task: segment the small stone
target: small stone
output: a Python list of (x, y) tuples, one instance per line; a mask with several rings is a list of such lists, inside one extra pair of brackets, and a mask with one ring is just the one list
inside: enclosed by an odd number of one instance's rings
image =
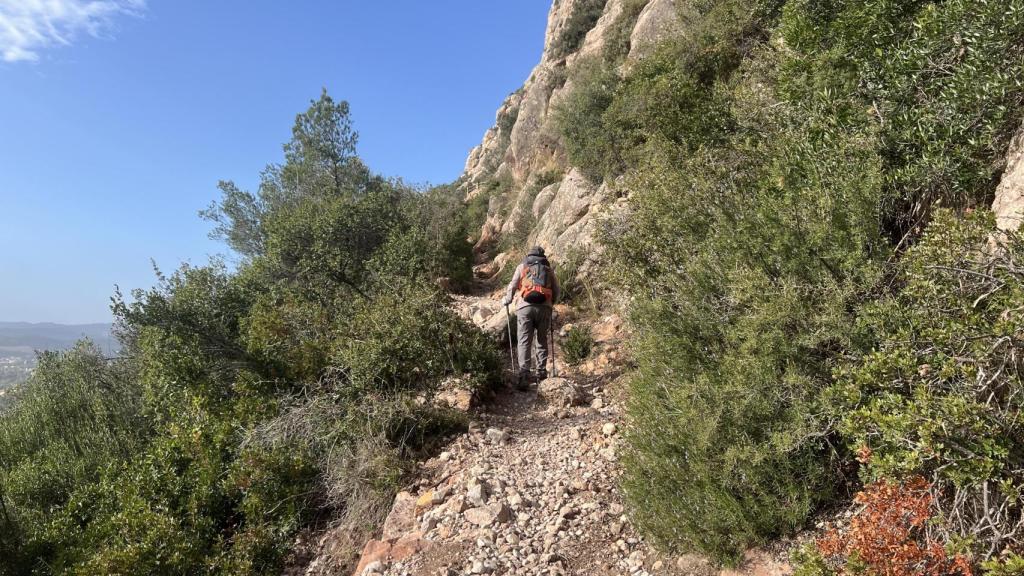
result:
[(444, 451), (438, 456), (438, 460), (441, 462), (447, 462), (451, 460), (452, 456), (450, 452), (446, 451)]
[(482, 483), (476, 483), (471, 485), (467, 491), (466, 500), (475, 506), (479, 507), (487, 504), (487, 491)]
[(364, 568), (362, 574), (368, 576), (368, 575), (379, 574), (383, 572), (384, 567), (381, 561), (377, 560), (370, 563)]
[(604, 406), (604, 402), (602, 398), (599, 397), (594, 399), (591, 403), (591, 408), (597, 410), (601, 410)]
[(449, 509), (456, 514), (461, 514), (471, 507), (472, 507), (465, 497), (457, 496), (450, 501), (448, 505)]
[(502, 523), (507, 522), (510, 518), (510, 513), (507, 507), (502, 503), (498, 502), (487, 506), (472, 508), (463, 513), (464, 518), (469, 522), (478, 526), (484, 527), (491, 526), (497, 523)]
[(712, 569), (708, 560), (698, 555), (688, 554), (678, 558), (676, 564), (677, 569), (682, 572), (688, 574), (701, 574), (706, 573)]
[(434, 502), (434, 495), (433, 491), (428, 491), (419, 495), (416, 501), (416, 507), (417, 511), (424, 510), (422, 509), (429, 508)]
[(448, 498), (451, 491), (447, 488), (442, 488), (431, 492), (432, 496), (431, 503), (434, 505), (438, 505), (444, 503)]
[(605, 424), (602, 428), (602, 434), (605, 436), (612, 436), (616, 434), (618, 429), (616, 424), (610, 422)]
[(494, 428), (490, 428), (486, 431), (486, 435), (489, 441), (493, 444), (504, 444), (508, 442), (509, 436), (508, 432), (504, 430)]

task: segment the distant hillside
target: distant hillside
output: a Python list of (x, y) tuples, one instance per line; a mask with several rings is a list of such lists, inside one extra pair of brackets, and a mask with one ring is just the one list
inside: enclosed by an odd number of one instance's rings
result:
[(111, 333), (111, 324), (94, 324), (68, 325), (48, 323), (0, 322), (0, 356), (8, 354), (21, 356), (27, 354), (31, 355), (38, 350), (62, 350), (70, 348), (77, 340), (84, 338), (92, 339), (102, 350), (109, 352), (117, 349), (117, 344)]

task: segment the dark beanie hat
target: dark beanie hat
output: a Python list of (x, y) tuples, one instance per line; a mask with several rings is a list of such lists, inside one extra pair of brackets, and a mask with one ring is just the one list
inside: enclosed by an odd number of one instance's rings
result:
[(544, 248), (539, 246), (534, 246), (528, 253), (529, 256), (545, 256), (545, 252)]

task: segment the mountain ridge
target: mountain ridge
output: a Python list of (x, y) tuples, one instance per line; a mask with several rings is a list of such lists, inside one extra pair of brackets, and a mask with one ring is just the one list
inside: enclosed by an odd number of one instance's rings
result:
[(0, 321), (0, 348), (30, 348), (34, 350), (63, 350), (69, 348), (82, 338), (88, 338), (105, 350), (112, 348), (116, 343), (111, 331), (113, 325), (106, 323), (67, 324), (48, 322), (37, 323), (27, 322)]

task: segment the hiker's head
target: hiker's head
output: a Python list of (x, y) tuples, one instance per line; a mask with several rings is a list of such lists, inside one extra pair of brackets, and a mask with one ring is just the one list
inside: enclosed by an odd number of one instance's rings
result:
[(545, 257), (545, 251), (543, 247), (539, 246), (535, 246), (527, 252), (527, 256), (536, 256)]

